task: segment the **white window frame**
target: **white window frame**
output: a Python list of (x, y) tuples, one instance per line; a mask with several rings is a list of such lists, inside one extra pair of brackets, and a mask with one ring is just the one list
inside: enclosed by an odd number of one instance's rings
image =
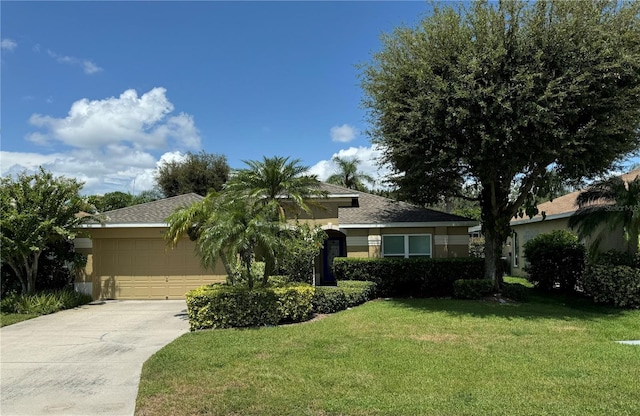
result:
[[(433, 258), (433, 239), (432, 234), (382, 234), (382, 242), (381, 253), (382, 257), (393, 258), (399, 258), (422, 257)], [(386, 237), (404, 237), (404, 251), (403, 255), (399, 254), (391, 255), (385, 255), (384, 241)], [(429, 253), (409, 253), (409, 237), (428, 237), (429, 241)]]

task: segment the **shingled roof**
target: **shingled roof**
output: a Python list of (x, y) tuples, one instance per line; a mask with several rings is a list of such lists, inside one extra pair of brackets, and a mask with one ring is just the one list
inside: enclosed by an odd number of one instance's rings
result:
[[(330, 184), (322, 183), (320, 189), (328, 194), (330, 198), (349, 198), (352, 202), (338, 209), (339, 222), (340, 226), (358, 225), (405, 224), (428, 223), (434, 225), (439, 222), (443, 225), (460, 225), (465, 226), (476, 225), (477, 221), (468, 218), (420, 207), (403, 202), (399, 202), (391, 199)], [(188, 206), (204, 198), (194, 193), (159, 200), (106, 212), (102, 214), (105, 218), (102, 224), (94, 223), (88, 227), (105, 226), (133, 226), (138, 225), (151, 226), (162, 226), (166, 224), (166, 219), (175, 209)]]
[(155, 224), (160, 225), (166, 223), (166, 218), (174, 211), (178, 208), (186, 207), (196, 202), (203, 200), (203, 196), (193, 193), (157, 200), (150, 202), (114, 210), (101, 213), (106, 218), (102, 223), (107, 225), (124, 224), (146, 224), (144, 225)]
[(357, 206), (347, 206), (339, 208), (339, 219), (340, 227), (352, 225), (373, 225), (407, 223), (440, 223), (444, 226), (453, 224), (466, 226), (477, 225), (477, 221), (464, 217), (424, 208), (407, 203), (397, 201), (387, 198), (334, 185), (323, 183), (320, 188), (331, 195), (357, 195)]
[[(546, 219), (552, 219), (569, 217), (571, 215), (577, 210), (577, 196), (584, 190), (578, 190), (556, 198), (551, 201), (548, 201), (537, 206), (539, 214), (531, 218), (515, 218), (511, 221), (511, 225), (516, 225), (531, 222), (543, 221), (542, 211), (543, 213), (544, 211)], [(620, 176), (625, 182), (633, 181), (636, 177), (640, 176), (640, 169), (636, 169)]]

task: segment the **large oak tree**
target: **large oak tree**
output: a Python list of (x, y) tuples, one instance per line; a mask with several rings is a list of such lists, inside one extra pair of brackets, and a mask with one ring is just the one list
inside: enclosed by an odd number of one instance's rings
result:
[(362, 69), (363, 102), (370, 115), (372, 140), (384, 149), (384, 160), (395, 169), (393, 179), (404, 196), (418, 203), (431, 203), (440, 197), (463, 196), (462, 188), (472, 186), (478, 190), (485, 236), (486, 276), (501, 284), (497, 271), (502, 246), (510, 231), (509, 222), (514, 215), (534, 212), (537, 196), (548, 192), (550, 172), (563, 180), (578, 180), (602, 174), (639, 147), (640, 139), (640, 2), (586, 1), (541, 1), (534, 2), (508, 1), (474, 3), (465, 8), (437, 7), (414, 28), (400, 28), (382, 37), (383, 47)]

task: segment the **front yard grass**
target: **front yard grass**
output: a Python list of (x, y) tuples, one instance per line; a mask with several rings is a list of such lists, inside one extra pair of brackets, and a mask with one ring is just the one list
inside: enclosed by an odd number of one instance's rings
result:
[(605, 308), (566, 298), (533, 296), (531, 302), (521, 304), (443, 299), (407, 299), (379, 300), (308, 323), (287, 326), (239, 330), (213, 330), (186, 334), (158, 352), (144, 365), (136, 409), (136, 415), (530, 415), (640, 415), (640, 347), (617, 344), (615, 340), (640, 339), (640, 312)]

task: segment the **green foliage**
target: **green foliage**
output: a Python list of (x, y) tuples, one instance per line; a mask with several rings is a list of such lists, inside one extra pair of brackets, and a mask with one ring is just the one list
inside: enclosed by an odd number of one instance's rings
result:
[(50, 292), (43, 292), (30, 295), (24, 294), (12, 294), (3, 298), (0, 304), (0, 310), (4, 313), (31, 314), (41, 315), (50, 314), (61, 310), (73, 308), (91, 302), (92, 300), (91, 296), (67, 289)]
[(453, 295), (453, 282), (459, 279), (478, 279), (483, 277), (483, 260), (471, 258), (408, 258), (335, 258), (333, 267), (337, 280), (362, 280), (375, 282), (378, 295), (385, 297), (416, 297), (449, 296)]
[(509, 283), (505, 282), (502, 286), (501, 291), (502, 296), (512, 300), (520, 302), (528, 300), (529, 294), (530, 289), (522, 284), (518, 283)]
[(234, 171), (232, 178), (226, 186), (225, 191), (236, 195), (237, 198), (250, 198), (261, 204), (268, 206), (275, 210), (282, 221), (286, 220), (286, 212), (294, 215), (302, 211), (310, 214), (311, 210), (307, 202), (310, 198), (321, 196), (319, 188), (320, 184), (316, 175), (308, 175), (308, 167), (301, 164), (299, 159), (290, 160), (286, 157), (275, 156), (271, 158), (264, 157), (262, 161), (245, 161), (247, 168)]
[(595, 264), (603, 265), (612, 267), (619, 266), (626, 266), (631, 267), (640, 268), (640, 253), (635, 253), (623, 252), (615, 250), (611, 250), (604, 253), (600, 253), (596, 256), (590, 257), (589, 262)]
[[(517, 214), (535, 214), (537, 198), (548, 194), (557, 183), (594, 177), (605, 172), (640, 145), (640, 1), (534, 1), (477, 1), (458, 6), (448, 4), (434, 7), (415, 28), (402, 27), (382, 37), (382, 49), (374, 55), (371, 63), (362, 66), (361, 83), (365, 96), (363, 104), (369, 111), (371, 139), (383, 149), (383, 160), (393, 167), (392, 179), (405, 199), (418, 203), (433, 203), (443, 197), (459, 196), (470, 182), (478, 189), (486, 244), (487, 277), (498, 278), (500, 251), (509, 234), (509, 221)], [(512, 194), (512, 185), (518, 183), (518, 193)]]
[(631, 254), (637, 253), (640, 233), (640, 176), (628, 182), (619, 177), (614, 177), (596, 182), (579, 194), (576, 202), (579, 208), (569, 219), (569, 226), (577, 229), (578, 235), (582, 238), (593, 237), (591, 251), (595, 255), (603, 238), (609, 233), (622, 229), (624, 239), (627, 241), (627, 252)]
[(597, 303), (609, 303), (619, 307), (640, 309), (640, 269), (635, 267), (623, 266), (612, 266), (591, 264), (587, 268), (584, 275), (583, 291)]
[(98, 213), (124, 208), (130, 206), (154, 201), (162, 198), (163, 196), (158, 189), (144, 191), (137, 195), (118, 191), (106, 193), (103, 195), (92, 195), (87, 198), (87, 203), (93, 206)]
[(476, 258), (484, 258), (484, 253), (485, 241), (484, 237), (480, 236), (481, 237), (471, 237), (469, 240), (469, 256)]
[(494, 289), (493, 281), (489, 279), (473, 279), (469, 280), (465, 279), (459, 279), (454, 282), (454, 297), (462, 299), (481, 299), (492, 294)]
[(311, 314), (314, 288), (308, 285), (297, 284), (282, 287), (250, 289), (242, 286), (218, 285), (204, 286), (193, 290), (187, 293), (186, 298), (191, 331), (212, 328), (252, 327), (307, 320)]
[(334, 156), (332, 160), (337, 166), (337, 172), (328, 177), (326, 181), (328, 183), (333, 184), (360, 191), (366, 192), (367, 188), (364, 183), (364, 181), (374, 186), (375, 182), (373, 177), (363, 172), (357, 170), (361, 161), (357, 157), (349, 158), (342, 158), (338, 156)]
[(41, 168), (37, 173), (30, 175), (22, 173), (16, 177), (3, 177), (0, 181), (0, 246), (3, 268), (9, 267), (19, 281), (23, 293), (34, 293), (38, 286), (38, 276), (39, 262), (45, 251), (55, 249), (57, 243), (74, 239), (77, 226), (88, 217), (75, 216), (88, 207), (78, 193), (83, 186), (74, 179), (55, 176)]
[(300, 165), (299, 161), (280, 157), (275, 157), (257, 161), (244, 162), (251, 168), (236, 171), (221, 194), (210, 193), (204, 200), (189, 207), (178, 210), (168, 217), (169, 229), (165, 236), (170, 245), (175, 246), (186, 235), (195, 241), (203, 266), (213, 268), (218, 259), (222, 260), (231, 284), (235, 283), (232, 261), (238, 257), (249, 289), (253, 287), (255, 279), (251, 272), (257, 253), (265, 263), (262, 285), (268, 285), (268, 276), (275, 271), (276, 257), (284, 253), (283, 243), (286, 239), (286, 212), (297, 212), (298, 208), (310, 213), (310, 209), (306, 202), (308, 198), (320, 196), (321, 192), (317, 190), (319, 183), (316, 176), (304, 174), (309, 168)]
[(375, 297), (375, 283), (363, 281), (338, 281), (338, 286), (317, 286), (313, 298), (313, 311), (317, 313), (325, 314), (334, 313), (352, 307), (359, 305)]
[(276, 273), (283, 275), (289, 276), (289, 280), (293, 282), (303, 282), (310, 283), (313, 277), (315, 260), (319, 255), (322, 249), (324, 241), (328, 236), (319, 225), (312, 227), (306, 223), (296, 223), (295, 227), (283, 230), (280, 234), (280, 238), (282, 242), (281, 252), (277, 253), (277, 268)]
[(312, 300), (314, 296), (315, 288), (309, 285), (299, 284), (293, 284), (274, 288), (273, 290), (277, 297), (278, 307), (278, 311), (280, 316), (279, 323), (298, 322), (305, 321), (310, 318), (312, 311)]
[(314, 295), (312, 303), (313, 303), (313, 311), (322, 314), (328, 314), (337, 312), (346, 309), (348, 306), (347, 298), (343, 290), (338, 287), (332, 286), (317, 286)]
[(547, 291), (557, 288), (565, 292), (573, 292), (581, 282), (586, 258), (585, 247), (578, 241), (578, 237), (569, 231), (565, 230), (556, 230), (550, 233), (540, 234), (523, 245), (524, 253), (527, 263), (524, 269), (528, 274), (528, 279), (533, 283), (535, 287)]
[(131, 194), (118, 191), (106, 193), (102, 196), (98, 195), (92, 195), (87, 198), (87, 202), (95, 207), (98, 212), (104, 212), (122, 208), (134, 205), (134, 196)]
[(230, 170), (225, 156), (216, 154), (210, 154), (203, 151), (199, 153), (194, 153), (188, 152), (183, 161), (173, 161), (164, 162), (158, 169), (155, 179), (159, 188), (166, 197), (170, 197), (190, 193), (192, 192), (203, 196), (213, 191), (220, 191), (228, 180), (230, 175)]

